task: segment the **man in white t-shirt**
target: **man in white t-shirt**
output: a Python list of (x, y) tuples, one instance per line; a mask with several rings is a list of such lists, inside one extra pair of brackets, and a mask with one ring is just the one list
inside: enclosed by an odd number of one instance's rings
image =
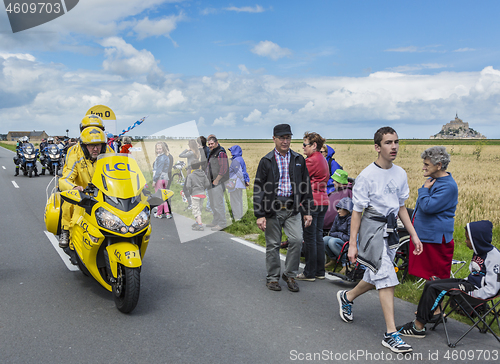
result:
[[(350, 291), (342, 290), (336, 293), (340, 308), (340, 317), (346, 322), (352, 322), (353, 318), (352, 311), (353, 300), (373, 288), (377, 289), (386, 324), (386, 330), (382, 345), (395, 352), (402, 353), (412, 351), (412, 347), (403, 341), (396, 330), (394, 315), (394, 287), (399, 283), (393, 264), (396, 248), (399, 241), (396, 232), (396, 219), (398, 215), (409, 233), (415, 246), (414, 254), (419, 255), (422, 251), (422, 245), (412, 225), (404, 203), (409, 196), (409, 191), (406, 172), (400, 167), (393, 164), (399, 150), (399, 140), (396, 131), (390, 127), (382, 127), (374, 135), (375, 150), (379, 153), (377, 160), (364, 169), (357, 178), (353, 191), (353, 199), (354, 207), (351, 220), (351, 230), (348, 255), (350, 261), (354, 263), (356, 260), (367, 267), (362, 280)], [(356, 243), (359, 232), (359, 251)]]

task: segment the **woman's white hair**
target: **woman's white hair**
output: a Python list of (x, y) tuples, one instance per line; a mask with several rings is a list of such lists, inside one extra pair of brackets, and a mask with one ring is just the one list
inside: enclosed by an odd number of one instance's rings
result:
[(440, 163), (443, 170), (446, 170), (450, 161), (450, 156), (447, 152), (445, 147), (441, 146), (434, 146), (427, 149), (423, 152), (422, 151), (421, 158), (424, 159), (429, 159), (433, 165), (437, 165), (435, 164)]

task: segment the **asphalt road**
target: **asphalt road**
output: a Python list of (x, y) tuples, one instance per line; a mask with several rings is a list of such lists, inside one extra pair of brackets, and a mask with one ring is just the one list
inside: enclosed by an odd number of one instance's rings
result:
[[(269, 291), (265, 286), (265, 263), (263, 251), (241, 243), (231, 235), (219, 232), (181, 243), (176, 227), (186, 225), (179, 216), (173, 220), (153, 219), (153, 233), (141, 272), (141, 293), (138, 305), (131, 314), (125, 315), (116, 310), (111, 293), (80, 272), (69, 269), (45, 233), (43, 214), (50, 176), (32, 177), (14, 176), (13, 153), (0, 147), (0, 363), (214, 363), (367, 362), (409, 361), (414, 362), (486, 362), (477, 358), (480, 350), (488, 351), (492, 360), (500, 349), (500, 345), (490, 334), (484, 335), (475, 330), (453, 350), (447, 347), (444, 331), (441, 326), (424, 339), (407, 338), (414, 348), (414, 356), (401, 358), (380, 345), (385, 326), (376, 291), (370, 291), (354, 303), (354, 322), (348, 325), (339, 318), (336, 292), (346, 286), (341, 283), (329, 281), (299, 282), (300, 293), (288, 292), (282, 280), (282, 292)], [(397, 299), (395, 303), (396, 321), (401, 324), (412, 319), (416, 306)], [(449, 320), (452, 334), (467, 325)]]

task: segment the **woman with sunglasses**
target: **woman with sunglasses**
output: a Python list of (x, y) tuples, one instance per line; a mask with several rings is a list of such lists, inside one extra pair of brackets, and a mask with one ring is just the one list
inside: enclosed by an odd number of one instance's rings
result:
[(325, 250), (323, 238), (323, 229), (324, 217), (329, 205), (329, 200), (326, 191), (327, 183), (329, 176), (329, 168), (325, 158), (320, 153), (325, 141), (320, 135), (314, 132), (305, 132), (303, 140), (303, 150), (306, 157), (306, 165), (309, 173), (314, 202), (314, 207), (311, 209), (312, 221), (311, 225), (303, 229), (303, 236), (305, 245), (304, 249), (306, 265), (303, 272), (296, 276), (297, 280), (313, 281), (325, 278)]

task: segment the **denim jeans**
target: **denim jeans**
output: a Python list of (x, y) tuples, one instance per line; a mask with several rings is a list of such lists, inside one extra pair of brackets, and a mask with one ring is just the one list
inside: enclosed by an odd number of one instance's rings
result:
[(303, 236), (304, 237), (305, 249), (304, 253), (305, 257), (305, 267), (303, 273), (307, 278), (314, 278), (317, 276), (325, 276), (325, 271), (324, 267), (325, 263), (325, 248), (323, 240), (323, 227), (324, 217), (328, 207), (329, 206), (314, 206), (314, 208), (311, 212), (312, 218), (312, 222), (310, 226), (304, 229)]
[[(328, 255), (330, 259), (335, 260), (337, 259), (345, 242), (342, 239), (329, 236), (325, 236), (323, 239), (324, 241), (326, 254)], [(347, 258), (344, 256), (342, 259), (342, 265), (345, 265), (347, 262)]]

